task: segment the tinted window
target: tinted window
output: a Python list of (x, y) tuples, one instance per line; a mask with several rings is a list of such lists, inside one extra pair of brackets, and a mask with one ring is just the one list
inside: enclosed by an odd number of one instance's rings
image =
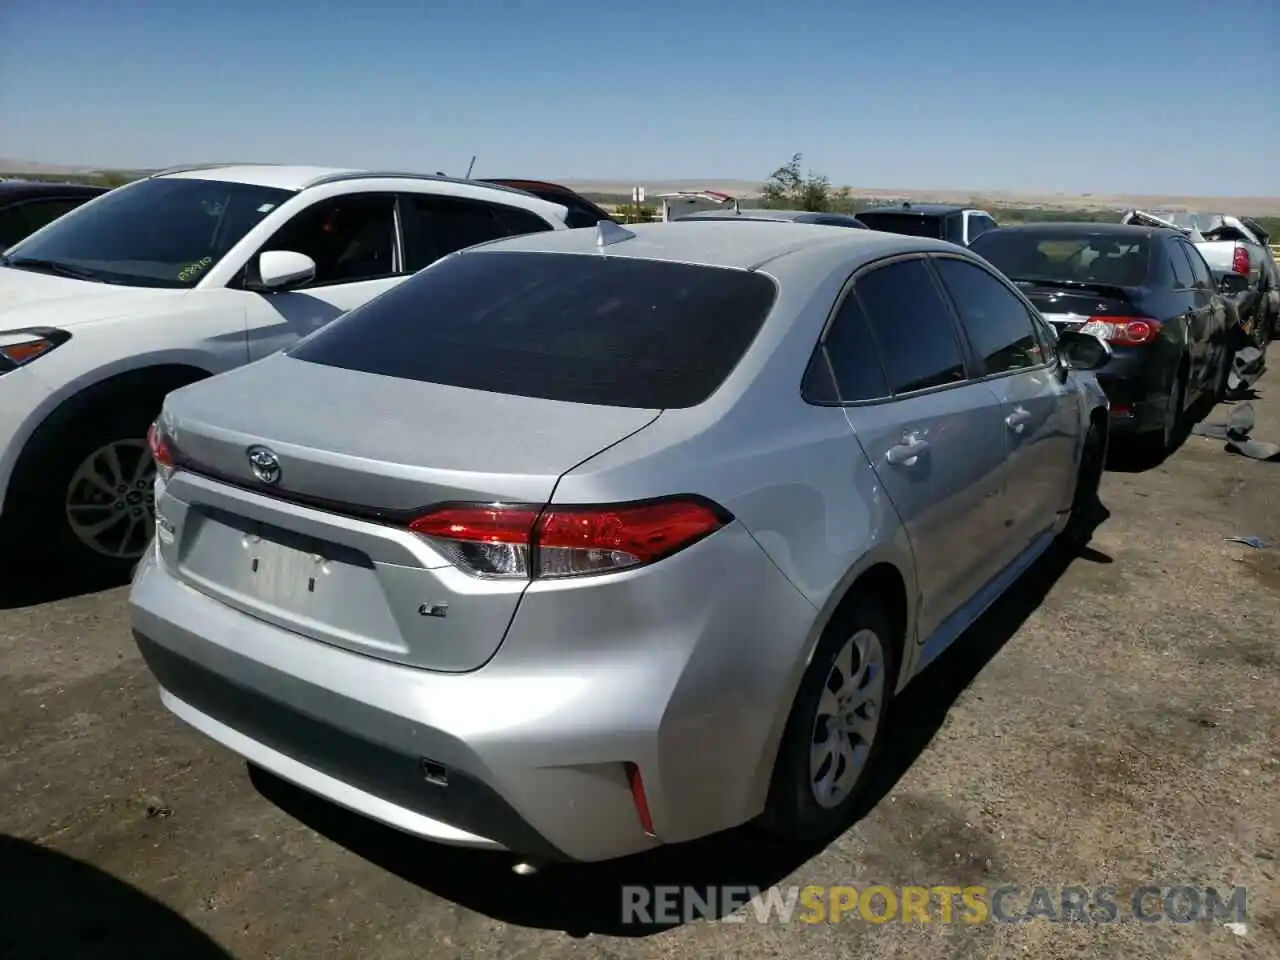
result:
[(27, 221), (28, 229), (32, 232), (43, 227), (84, 203), (85, 199), (60, 198), (34, 201), (23, 204), (21, 210)]
[(395, 230), (394, 217), (395, 197), (385, 194), (358, 194), (319, 202), (301, 212), (285, 225), (263, 246), (262, 250), (289, 250), (310, 256), (316, 263), (315, 285), (361, 281), (394, 275), (393, 256)]
[(950, 242), (962, 245), (966, 243), (965, 232), (965, 219), (963, 213), (956, 213), (947, 216), (944, 221), (944, 238)]
[(405, 242), (405, 268), (413, 273), (447, 255), (472, 245), (508, 236), (508, 225), (492, 204), (459, 198), (429, 195), (403, 196), (402, 216)]
[(821, 225), (831, 225), (840, 226), (857, 229), (865, 229), (865, 226), (857, 220), (834, 217), (817, 217), (811, 222)]
[(995, 225), (994, 221), (989, 217), (982, 215), (971, 215), (969, 218), (969, 235), (970, 243), (975, 238), (988, 230), (992, 229)]
[(148, 286), (191, 287), (262, 219), (295, 194), (289, 191), (245, 184), (177, 177), (166, 177), (136, 182), (104, 194), (100, 201), (60, 218), (38, 237), (33, 237), (11, 252), (14, 257), (53, 260), (102, 279)]
[(1190, 263), (1195, 287), (1212, 290), (1214, 286), (1212, 274), (1202, 255), (1192, 244), (1182, 241), (1178, 241), (1178, 245), (1182, 247), (1187, 259)]
[(845, 298), (826, 336), (823, 347), (833, 376), (838, 400), (842, 402), (851, 402), (887, 397), (891, 392), (878, 352), (857, 297), (850, 295)]
[(604, 213), (578, 197), (555, 190), (527, 186), (519, 188), (546, 201), (564, 206), (567, 210), (565, 221), (566, 225), (571, 228), (593, 227), (603, 219), (611, 219)]
[(27, 236), (29, 232), (26, 220), (18, 206), (11, 206), (0, 210), (0, 252)]
[(567, 205), (566, 225), (573, 228), (593, 227), (603, 219), (609, 219), (607, 216), (584, 204), (562, 198), (551, 201)]
[(935, 264), (954, 304), (973, 349), (982, 358), (987, 375), (1035, 366), (1045, 361), (1030, 315), (1025, 305), (998, 280), (980, 267), (953, 258), (937, 258)]
[(507, 236), (512, 236), (547, 231), (552, 229), (551, 225), (541, 217), (527, 210), (521, 208), (505, 205), (495, 205), (493, 209)]
[(632, 258), (514, 252), (478, 252), (447, 258), (339, 319), (290, 351), (297, 359), (387, 376), (552, 400), (643, 408), (683, 408), (708, 399), (737, 364), (763, 324), (777, 295), (772, 280), (759, 273)]
[(859, 220), (871, 230), (938, 239), (942, 239), (942, 224), (939, 218), (910, 213), (882, 212), (863, 212), (856, 215)]
[(971, 243), (971, 249), (990, 262), (1007, 277), (1022, 280), (1041, 279), (1099, 283), (1124, 286), (1139, 286), (1146, 280), (1151, 245), (1147, 237), (1126, 232), (1083, 234), (1078, 231), (1058, 231), (1047, 229), (1004, 229), (988, 231)]
[(898, 262), (871, 270), (857, 280), (855, 289), (881, 354), (891, 387), (897, 394), (965, 380), (963, 360), (950, 314), (923, 260), (915, 259)]
[(1185, 253), (1180, 249), (1183, 245), (1175, 241), (1169, 241), (1165, 245), (1173, 274), (1175, 288), (1182, 289), (1188, 289), (1194, 286), (1194, 277), (1191, 265)]

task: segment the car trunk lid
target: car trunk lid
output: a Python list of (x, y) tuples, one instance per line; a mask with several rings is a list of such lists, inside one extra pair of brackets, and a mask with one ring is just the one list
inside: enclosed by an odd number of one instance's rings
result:
[[(169, 395), (162, 418), (179, 466), (157, 499), (159, 549), (176, 576), (195, 589), (261, 619), (317, 640), (409, 665), (450, 672), (477, 669), (498, 649), (527, 581), (478, 579), (453, 567), (429, 542), (407, 531), (408, 521), (435, 503), (465, 501), (546, 504), (562, 474), (656, 420), (660, 411), (557, 402), (399, 379), (308, 363), (281, 354)], [(255, 473), (250, 451), (270, 451)]]
[(1133, 316), (1137, 312), (1136, 305), (1141, 299), (1142, 288), (1118, 286), (1099, 283), (1021, 279), (1013, 278), (1016, 285), (1058, 332), (1072, 332), (1080, 330), (1091, 318)]

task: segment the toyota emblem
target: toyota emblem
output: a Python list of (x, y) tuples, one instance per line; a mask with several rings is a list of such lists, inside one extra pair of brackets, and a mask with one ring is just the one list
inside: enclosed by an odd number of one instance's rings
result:
[(261, 446), (253, 446), (248, 449), (247, 454), (251, 469), (255, 477), (262, 483), (272, 485), (278, 483), (281, 477), (281, 468), (277, 456), (268, 448)]

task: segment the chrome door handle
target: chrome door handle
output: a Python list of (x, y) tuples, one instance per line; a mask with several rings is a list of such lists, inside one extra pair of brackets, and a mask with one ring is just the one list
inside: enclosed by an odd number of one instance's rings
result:
[(1026, 424), (1031, 418), (1031, 413), (1022, 407), (1018, 407), (1008, 416), (1005, 419), (1006, 424), (1016, 433), (1021, 434)]
[(886, 453), (886, 458), (889, 463), (897, 465), (909, 466), (914, 465), (920, 455), (929, 449), (929, 444), (925, 439), (917, 434), (906, 434), (902, 439), (902, 443), (889, 448)]

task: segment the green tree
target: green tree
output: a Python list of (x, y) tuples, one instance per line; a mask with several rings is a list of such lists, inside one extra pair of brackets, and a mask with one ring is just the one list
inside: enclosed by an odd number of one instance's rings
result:
[(765, 206), (777, 209), (795, 209), (809, 211), (831, 211), (848, 212), (852, 207), (848, 188), (833, 188), (827, 176), (810, 171), (805, 172), (802, 165), (802, 154), (796, 152), (789, 161), (772, 172), (766, 180), (761, 191), (762, 200)]

